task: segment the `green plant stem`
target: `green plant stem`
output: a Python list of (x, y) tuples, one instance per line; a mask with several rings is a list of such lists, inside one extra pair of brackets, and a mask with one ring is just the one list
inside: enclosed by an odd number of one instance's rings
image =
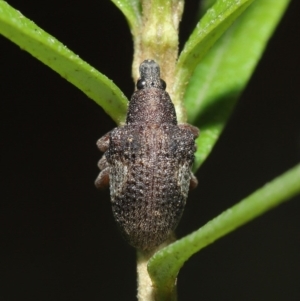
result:
[(149, 260), (148, 269), (150, 276), (157, 291), (157, 297), (156, 301), (168, 300), (166, 298), (173, 289), (178, 273), (184, 262), (197, 252), (223, 236), (227, 234), (278, 205), (290, 199), (300, 193), (300, 163), (296, 166), (256, 191), (234, 206), (221, 214), (193, 233), (177, 241), (158, 252)]
[[(138, 301), (157, 301), (157, 290), (153, 285), (147, 268), (149, 260), (156, 252), (162, 249), (176, 240), (175, 234), (171, 233), (167, 241), (166, 241), (154, 250), (150, 251), (137, 251), (137, 274), (138, 294), (137, 292)], [(168, 300), (173, 301), (177, 300), (177, 293), (176, 286), (174, 286), (172, 291), (170, 291), (167, 297), (164, 301)]]
[(144, 59), (153, 59), (160, 65), (162, 78), (166, 81), (169, 87), (171, 87), (174, 80), (175, 66), (178, 54), (178, 27), (183, 11), (184, 0), (142, 0), (142, 23), (138, 31), (132, 31), (134, 42), (134, 57), (132, 69), (134, 82), (138, 79), (139, 75), (138, 70), (139, 66)]
[(152, 285), (152, 281), (148, 273), (147, 266), (149, 260), (153, 254), (153, 253), (149, 254), (138, 251), (137, 252), (137, 279), (138, 289), (137, 296), (139, 301), (155, 301), (155, 292)]

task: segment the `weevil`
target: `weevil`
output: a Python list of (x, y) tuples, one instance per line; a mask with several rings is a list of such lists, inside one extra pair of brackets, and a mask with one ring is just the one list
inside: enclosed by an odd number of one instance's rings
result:
[(115, 128), (97, 141), (97, 146), (104, 154), (98, 164), (101, 171), (95, 182), (96, 188), (103, 188), (109, 185), (111, 197), (113, 215), (125, 239), (134, 247), (141, 250), (152, 250), (165, 241), (175, 229), (179, 222), (183, 212), (188, 194), (189, 188), (195, 188), (198, 183), (191, 170), (194, 159), (194, 153), (196, 149), (195, 140), (200, 132), (197, 128), (188, 124), (178, 124), (175, 109), (169, 95), (165, 90), (167, 85), (160, 77), (160, 66), (153, 60), (146, 60), (139, 66), (140, 77), (136, 85), (137, 89), (132, 96), (130, 101), (125, 125)]

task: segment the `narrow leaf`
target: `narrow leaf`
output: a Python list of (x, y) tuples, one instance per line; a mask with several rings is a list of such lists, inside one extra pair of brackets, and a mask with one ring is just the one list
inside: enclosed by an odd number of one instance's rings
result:
[(200, 8), (199, 15), (202, 16), (206, 13), (206, 11), (210, 8), (215, 4), (217, 0), (202, 0), (200, 3)]
[(140, 1), (138, 0), (111, 0), (122, 12), (126, 18), (130, 28), (133, 33), (140, 25), (141, 23), (141, 14)]
[(278, 205), (290, 199), (300, 193), (300, 164), (285, 173), (275, 179), (246, 198), (236, 205), (222, 213), (198, 230), (168, 246), (155, 254), (150, 260), (148, 264), (148, 271), (159, 296), (161, 300), (165, 300), (163, 298), (174, 285), (178, 272), (185, 262), (194, 254), (223, 236), (233, 231), (253, 219), (259, 216)]
[(207, 157), (222, 131), (236, 103), (237, 99), (249, 80), (265, 48), (267, 43), (290, 1), (291, 0), (279, 0), (275, 2), (272, 0), (260, 0), (254, 2), (220, 39), (204, 58), (195, 71), (188, 86), (185, 96), (185, 101), (188, 118), (188, 122), (196, 125), (200, 128), (201, 134), (197, 141), (198, 149), (196, 154), (195, 169), (199, 167)]
[(212, 46), (226, 30), (253, 1), (254, 0), (218, 0), (206, 13), (201, 19), (185, 45), (183, 50), (180, 54), (176, 68), (175, 82), (173, 88), (173, 101), (177, 109), (178, 117), (181, 122), (185, 122), (186, 118), (181, 113), (181, 107), (184, 94), (187, 85), (195, 69), (204, 56)]
[(5, 2), (0, 0), (0, 33), (41, 61), (77, 87), (97, 103), (118, 123), (124, 122), (127, 108), (127, 99), (117, 86), (109, 79), (81, 59), (56, 39), (44, 31)]

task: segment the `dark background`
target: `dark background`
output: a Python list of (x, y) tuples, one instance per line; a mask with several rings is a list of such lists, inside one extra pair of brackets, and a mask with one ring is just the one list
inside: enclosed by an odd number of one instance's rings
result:
[[(109, 192), (98, 192), (93, 183), (98, 173), (96, 164), (101, 155), (95, 144), (96, 140), (116, 125), (99, 106), (50, 69), (1, 36), (0, 51), (1, 118), (2, 122), (1, 141), (1, 189), (0, 301), (31, 299), (40, 301), (81, 300), (136, 300), (135, 251), (123, 241), (114, 224), (109, 201)], [(300, 80), (299, 9), (299, 1), (293, 1), (269, 45), (221, 138), (208, 159), (198, 172), (199, 188), (190, 194), (187, 207), (177, 232), (180, 238), (196, 229), (264, 184), (298, 163), (300, 156), (300, 112), (299, 89)], [(179, 300), (300, 300), (299, 278), (300, 274), (300, 226), (299, 197), (273, 210), (203, 250), (186, 263), (179, 275)], [(77, 1), (56, 0), (48, 1), (10, 0), (9, 3), (61, 41), (81, 57), (110, 78), (130, 97), (134, 88), (131, 77), (132, 41), (125, 19), (110, 1)], [(193, 26), (193, 18), (197, 1), (187, 0), (181, 30), (181, 40), (185, 41)]]

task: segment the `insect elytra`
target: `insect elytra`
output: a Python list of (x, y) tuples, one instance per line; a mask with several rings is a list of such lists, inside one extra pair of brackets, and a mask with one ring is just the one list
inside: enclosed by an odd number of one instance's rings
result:
[(175, 109), (169, 95), (165, 90), (167, 85), (160, 77), (160, 67), (154, 60), (146, 60), (139, 66), (140, 78), (137, 82), (137, 89), (132, 96), (130, 101), (125, 125), (115, 128), (98, 140), (97, 145), (104, 154), (98, 164), (101, 171), (95, 182), (96, 188), (110, 187), (112, 209), (114, 217), (125, 239), (133, 246), (142, 250), (152, 250), (165, 241), (175, 229), (179, 222), (184, 209), (189, 189), (197, 186), (197, 180), (191, 171), (194, 158), (194, 153), (196, 149), (195, 140), (199, 133), (198, 129), (188, 124), (178, 124)]

